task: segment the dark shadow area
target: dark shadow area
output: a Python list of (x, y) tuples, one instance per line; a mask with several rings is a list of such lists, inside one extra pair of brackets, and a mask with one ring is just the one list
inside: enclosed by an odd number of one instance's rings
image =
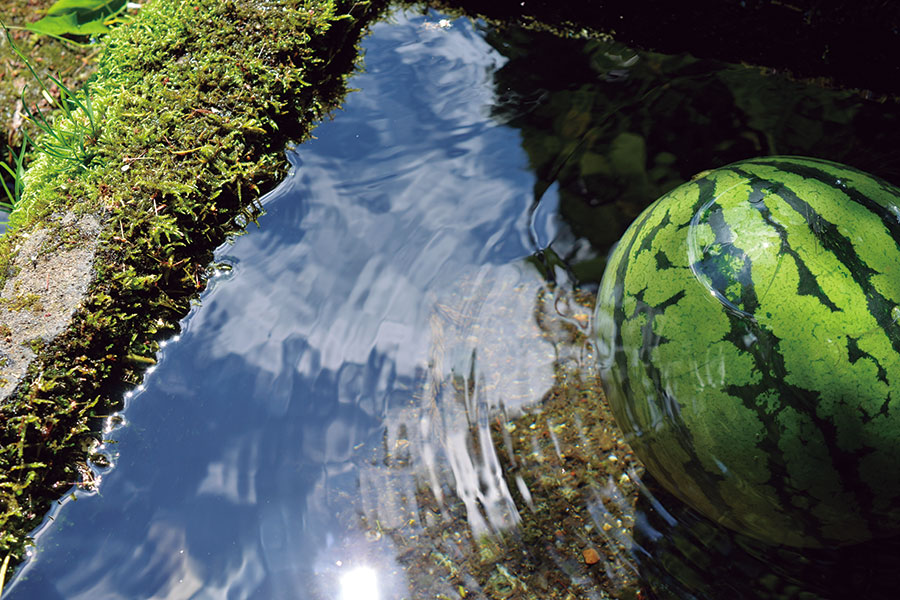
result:
[(619, 42), (638, 48), (671, 54), (684, 53), (736, 63), (745, 63), (788, 72), (799, 78), (817, 78), (839, 87), (869, 90), (876, 94), (900, 94), (900, 67), (895, 58), (900, 35), (900, 4), (879, 0), (826, 2), (822, 0), (706, 0), (676, 3), (645, 1), (614, 0), (577, 2), (555, 2), (551, 0), (495, 0), (487, 2), (458, 1), (430, 3), (445, 8), (457, 8), (508, 23), (535, 23), (572, 32), (588, 30), (610, 34)]
[(892, 102), (873, 102), (853, 92), (828, 89), (748, 67), (686, 55), (666, 55), (633, 50), (616, 42), (570, 39), (519, 27), (488, 29), (486, 40), (509, 60), (493, 75), (497, 97), (493, 117), (520, 130), (524, 147), (537, 180), (534, 193), (535, 211), (549, 188), (559, 191), (559, 217), (568, 226), (542, 254), (545, 264), (564, 263), (582, 284), (596, 284), (602, 274), (607, 253), (633, 219), (655, 199), (700, 172), (751, 157), (774, 154), (812, 156), (845, 163), (894, 182), (900, 181), (900, 158), (895, 151), (895, 139), (900, 121), (900, 106)]
[(792, 599), (823, 600), (861, 599), (884, 600), (895, 598), (900, 579), (896, 566), (900, 557), (900, 538), (883, 539), (836, 549), (800, 549), (769, 546), (715, 524), (670, 495), (649, 476), (645, 474), (644, 482), (653, 496), (643, 495), (638, 501), (638, 520), (634, 530), (635, 556), (639, 564), (642, 583), (648, 598), (659, 600), (675, 600), (684, 598), (750, 600)]

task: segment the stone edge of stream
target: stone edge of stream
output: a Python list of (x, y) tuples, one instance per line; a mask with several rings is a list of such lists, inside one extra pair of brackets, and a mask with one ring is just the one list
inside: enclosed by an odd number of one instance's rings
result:
[[(71, 487), (91, 490), (90, 455), (102, 436), (102, 420), (121, 406), (122, 391), (139, 384), (147, 367), (154, 364), (159, 342), (173, 334), (208, 279), (213, 249), (239, 233), (262, 212), (257, 200), (286, 174), (285, 146), (308, 139), (313, 126), (338, 107), (347, 91), (346, 78), (358, 67), (358, 44), (370, 23), (384, 11), (385, 2), (275, 0), (263, 3), (210, 0), (150, 0), (132, 22), (109, 33), (89, 92), (94, 111), (103, 118), (100, 138), (86, 137), (87, 153), (76, 160), (58, 160), (41, 153), (28, 168), (23, 206), (11, 215), (11, 231), (0, 237), (0, 273), (4, 274), (0, 299), (0, 561), (9, 555), (13, 566), (23, 558), (30, 531), (40, 523), (48, 506)], [(256, 52), (255, 59), (243, 52), (250, 44)]]

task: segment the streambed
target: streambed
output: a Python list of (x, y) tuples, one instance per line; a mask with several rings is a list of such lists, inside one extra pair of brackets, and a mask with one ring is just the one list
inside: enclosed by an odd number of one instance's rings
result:
[[(598, 407), (590, 332), (590, 301), (610, 246), (644, 205), (697, 171), (759, 153), (792, 152), (841, 160), (896, 180), (897, 166), (881, 129), (867, 125), (877, 110), (849, 93), (836, 94), (689, 57), (637, 54), (622, 47), (564, 40), (519, 30), (502, 32), (434, 13), (424, 16), (398, 13), (366, 40), (366, 63), (343, 110), (316, 130), (317, 139), (290, 152), (293, 174), (264, 201), (267, 213), (256, 227), (217, 253), (218, 274), (142, 386), (128, 396), (122, 415), (111, 420), (104, 451), (113, 467), (96, 467), (97, 491), (78, 489), (55, 509), (37, 535), (37, 551), (9, 588), (8, 598), (431, 598), (637, 597), (637, 569), (681, 554), (653, 536), (694, 518), (639, 490), (640, 471)], [(734, 597), (771, 597), (757, 583), (771, 575), (779, 588), (802, 587), (805, 576), (792, 574), (789, 555), (775, 576), (766, 569), (771, 557), (750, 552), (723, 533), (701, 527), (684, 536), (710, 556), (675, 571), (656, 570), (656, 594), (722, 597), (714, 569), (741, 555), (747, 584)], [(541, 552), (516, 556), (522, 540), (543, 543)], [(478, 545), (471, 534), (500, 534), (501, 542)], [(542, 489), (560, 489), (558, 501)], [(572, 511), (554, 515), (566, 501)]]

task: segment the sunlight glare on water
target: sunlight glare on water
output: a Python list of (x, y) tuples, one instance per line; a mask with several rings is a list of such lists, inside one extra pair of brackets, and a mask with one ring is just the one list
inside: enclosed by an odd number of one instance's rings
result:
[(380, 595), (378, 591), (378, 576), (376, 571), (368, 567), (358, 567), (340, 577), (341, 591), (340, 600), (380, 600)]

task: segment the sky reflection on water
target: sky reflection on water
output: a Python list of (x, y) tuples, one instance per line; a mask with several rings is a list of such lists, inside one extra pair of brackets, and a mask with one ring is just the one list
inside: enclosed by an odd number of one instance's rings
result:
[[(333, 491), (354, 492), (360, 488), (359, 458), (382, 444), (389, 412), (409, 406), (433, 357), (434, 310), (460, 301), (458, 282), (468, 280), (481, 284), (475, 315), (491, 304), (496, 281), (534, 291), (538, 274), (511, 264), (531, 253), (535, 226), (528, 215), (533, 180), (516, 131), (502, 127), (488, 116), (493, 94), (491, 74), (504, 60), (464, 21), (447, 28), (426, 26), (424, 18), (398, 16), (394, 24), (379, 24), (366, 43), (366, 71), (352, 82), (357, 89), (334, 120), (315, 130), (318, 138), (291, 154), (295, 172), (267, 200), (262, 224), (220, 251), (217, 259), (232, 264), (233, 272), (216, 280), (184, 324), (180, 340), (165, 347), (158, 368), (128, 400), (124, 414), (128, 424), (109, 433), (114, 468), (105, 474), (99, 493), (64, 503), (40, 533), (37, 554), (7, 593), (9, 599), (272, 598), (351, 597), (355, 600), (399, 598), (408, 586), (387, 538), (347, 537)], [(538, 346), (529, 371), (495, 370), (493, 386), (527, 391), (549, 385), (551, 352)], [(552, 216), (537, 224), (542, 242), (553, 233)], [(502, 336), (506, 316), (499, 315), (486, 330)], [(362, 483), (377, 495), (379, 483), (370, 472)], [(447, 369), (470, 360), (464, 355), (448, 357)], [(501, 363), (511, 363), (519, 349), (509, 348)], [(380, 595), (360, 596), (359, 589), (377, 590)]]

